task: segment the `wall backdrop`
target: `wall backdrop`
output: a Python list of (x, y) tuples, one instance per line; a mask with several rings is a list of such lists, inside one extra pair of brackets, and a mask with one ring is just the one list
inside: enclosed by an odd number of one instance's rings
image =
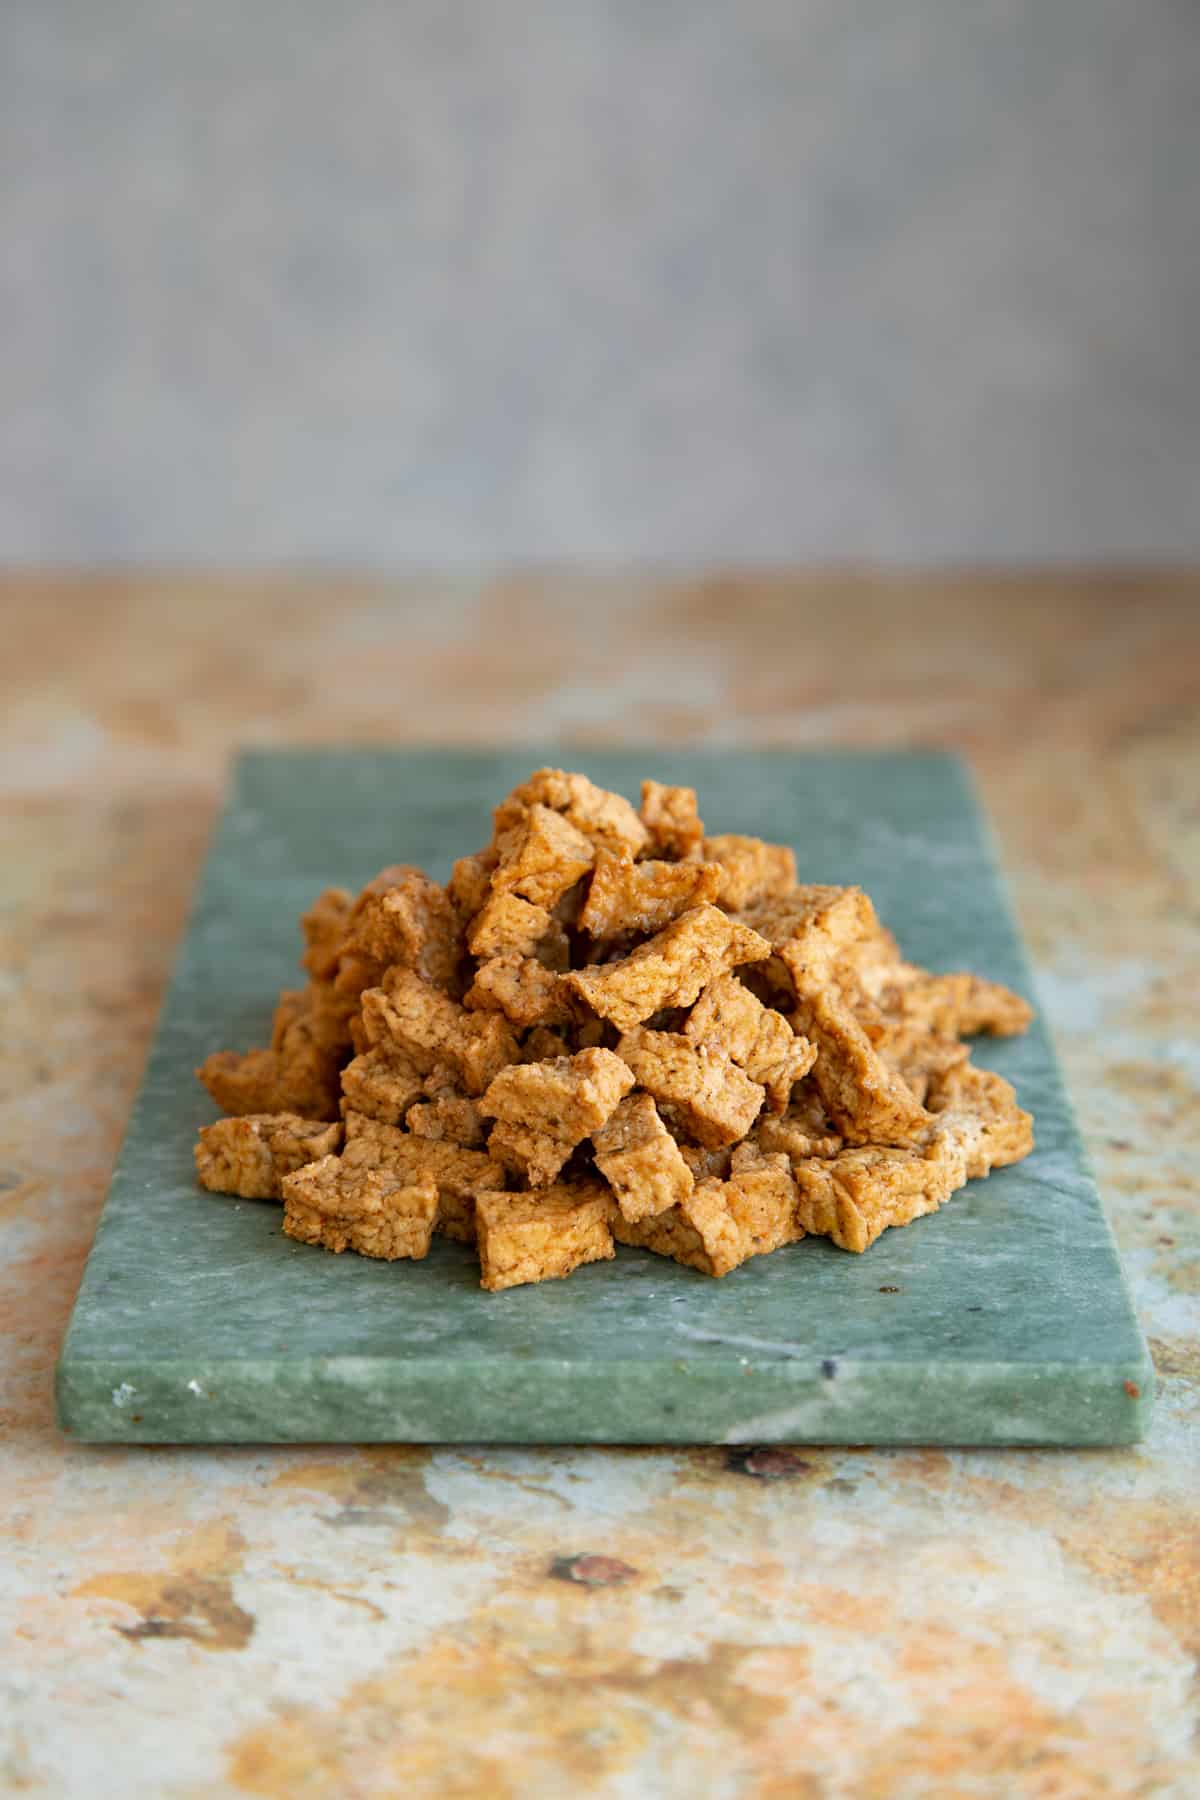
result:
[(1200, 15), (1189, 0), (591, 0), (354, 0), (334, 8), (314, 0), (5, 0), (0, 33), (0, 560), (398, 563), (560, 558), (1017, 560), (1191, 555), (1200, 550)]

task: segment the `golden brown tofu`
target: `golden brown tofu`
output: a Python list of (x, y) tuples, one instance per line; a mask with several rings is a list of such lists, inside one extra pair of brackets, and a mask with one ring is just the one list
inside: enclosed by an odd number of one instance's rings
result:
[(816, 1049), (807, 1038), (797, 1035), (787, 1017), (766, 1006), (734, 975), (719, 976), (701, 993), (682, 1031), (694, 1043), (707, 1043), (726, 1052), (755, 1081), (765, 1087), (769, 1111), (781, 1113), (786, 1109), (793, 1085), (809, 1071), (816, 1059)]
[(382, 969), (397, 963), (411, 969), (432, 985), (450, 994), (459, 992), (459, 969), (465, 947), (460, 916), (447, 891), (415, 870), (410, 870), (394, 885), (365, 896), (357, 910), (347, 947), (375, 959)]
[(722, 973), (770, 954), (770, 944), (711, 905), (691, 908), (619, 962), (576, 971), (563, 979), (594, 1011), (622, 1031), (629, 1031), (663, 1008), (690, 1005), (708, 983)]
[(633, 861), (626, 851), (619, 853), (602, 848), (597, 851), (595, 866), (577, 926), (594, 938), (633, 936), (656, 932), (693, 907), (713, 902), (722, 885), (722, 871), (717, 864), (655, 860)]
[(494, 845), (483, 850), (458, 859), (453, 866), (450, 880), (447, 885), (447, 892), (463, 922), (470, 922), (483, 905), (491, 892), (491, 878), (499, 859)]
[(411, 1107), (425, 1093), (425, 1076), (405, 1052), (390, 1046), (379, 1045), (350, 1060), (341, 1073), (343, 1106), (391, 1125), (401, 1125)]
[(1019, 1107), (1013, 1085), (996, 1073), (965, 1063), (949, 1069), (930, 1085), (930, 1108), (936, 1123), (935, 1134), (952, 1135), (965, 1151), (968, 1177), (987, 1175), (994, 1168), (1021, 1161), (1034, 1147), (1031, 1115)]
[(700, 851), (704, 837), (704, 827), (697, 810), (697, 797), (694, 788), (662, 784), (654, 780), (644, 780), (641, 785), (641, 803), (640, 816), (649, 836), (648, 848), (653, 855), (675, 860), (690, 858)]
[(676, 1142), (661, 1121), (651, 1095), (634, 1092), (623, 1099), (605, 1124), (592, 1134), (596, 1165), (613, 1191), (623, 1216), (632, 1220), (652, 1216), (682, 1202), (693, 1189), (693, 1176)]
[(497, 842), (516, 824), (533, 805), (542, 804), (564, 815), (567, 820), (594, 841), (626, 846), (635, 856), (644, 849), (648, 840), (646, 828), (628, 801), (618, 794), (599, 788), (583, 775), (546, 767), (534, 773), (529, 780), (516, 789), (495, 809), (494, 823)]
[(764, 1090), (741, 1070), (726, 1053), (705, 1044), (695, 1045), (680, 1034), (638, 1028), (621, 1036), (616, 1054), (630, 1067), (638, 1083), (701, 1145), (712, 1148), (739, 1141), (749, 1131), (763, 1104)]
[(438, 1203), (436, 1186), (428, 1178), (408, 1185), (389, 1170), (347, 1167), (338, 1156), (329, 1155), (283, 1178), (284, 1233), (292, 1238), (339, 1253), (349, 1249), (366, 1256), (388, 1260), (423, 1258), (428, 1252)]
[(324, 1058), (312, 1051), (292, 1057), (261, 1048), (241, 1054), (230, 1051), (216, 1052), (207, 1057), (196, 1073), (216, 1104), (229, 1114), (296, 1112), (302, 1116), (330, 1119), (336, 1115), (337, 1070), (330, 1070)]
[(497, 1120), (489, 1142), (489, 1154), (527, 1178), (532, 1187), (546, 1186), (554, 1180), (573, 1148), (605, 1122), (635, 1081), (627, 1066), (609, 1050), (593, 1048), (550, 1062), (517, 1064), (504, 1069), (495, 1078), (479, 1103), (482, 1114)]
[(965, 972), (935, 975), (907, 963), (898, 963), (886, 970), (875, 995), (880, 1010), (903, 1020), (914, 1030), (944, 1038), (959, 1038), (983, 1034), (1002, 1036), (1019, 1034), (1028, 1028), (1033, 1010), (1023, 998), (1002, 985)]
[(890, 1147), (871, 1145), (847, 1148), (831, 1159), (796, 1160), (791, 1166), (797, 1189), (797, 1218), (807, 1232), (831, 1237), (840, 1247), (853, 1252), (864, 1252), (887, 1227), (905, 1224), (936, 1209), (967, 1180), (965, 1157), (949, 1137), (941, 1137), (922, 1147)]
[(682, 1202), (663, 1213), (633, 1221), (616, 1212), (611, 1219), (611, 1232), (618, 1242), (646, 1248), (713, 1277), (720, 1278), (745, 1260), (746, 1252), (741, 1229), (729, 1209), (724, 1182), (704, 1178)]
[(804, 1231), (796, 1216), (797, 1192), (788, 1157), (781, 1153), (765, 1153), (756, 1145), (744, 1143), (733, 1150), (730, 1173), (725, 1183), (725, 1193), (730, 1212), (740, 1229), (747, 1255), (765, 1254), (805, 1236)]
[(816, 1045), (818, 1053), (812, 1076), (832, 1122), (849, 1144), (912, 1145), (923, 1139), (931, 1119), (905, 1082), (878, 1054), (838, 990), (816, 978), (807, 978), (792, 1019), (796, 1029)]
[(724, 878), (717, 902), (730, 911), (737, 912), (761, 900), (788, 893), (796, 884), (795, 856), (791, 849), (750, 836), (725, 834), (703, 839), (702, 852), (705, 861), (718, 863), (724, 869)]
[(550, 1026), (568, 1024), (573, 1018), (572, 996), (561, 977), (534, 958), (513, 954), (493, 958), (478, 965), (473, 984), (465, 996), (464, 1004), (469, 1010), (502, 1012), (513, 1025), (525, 1029), (539, 1024)]
[(363, 997), (363, 1021), (370, 1043), (402, 1050), (422, 1072), (439, 1063), (452, 1067), (469, 1095), (481, 1094), (498, 1071), (520, 1054), (516, 1038), (502, 1014), (469, 1012), (406, 969), (394, 966), (385, 976), (383, 988), (368, 990)]
[(615, 1253), (608, 1219), (613, 1205), (606, 1189), (599, 1183), (559, 1184), (528, 1193), (480, 1195), (477, 1204), (478, 1232), (482, 1288), (494, 1292), (518, 1285), (565, 1277), (585, 1263), (611, 1259)]
[(406, 1122), (408, 1130), (416, 1135), (473, 1149), (483, 1149), (486, 1144), (486, 1125), (476, 1103), (465, 1096), (445, 1094), (431, 1101), (415, 1104), (409, 1111)]
[(210, 1191), (254, 1199), (280, 1199), (282, 1177), (338, 1149), (342, 1140), (341, 1123), (305, 1119), (292, 1113), (227, 1117), (201, 1129), (194, 1154), (199, 1184)]
[(335, 975), (339, 955), (343, 947), (353, 901), (350, 891), (337, 886), (323, 891), (300, 920), (306, 948), (301, 962), (315, 979), (330, 980)]
[(596, 853), (593, 841), (558, 811), (536, 802), (497, 840), (498, 864), (490, 882), (495, 895), (511, 893), (538, 908), (550, 910), (591, 867)]
[(506, 1185), (505, 1171), (483, 1151), (465, 1148), (450, 1142), (421, 1136), (383, 1124), (350, 1111), (345, 1118), (346, 1141), (342, 1161), (349, 1166), (387, 1169), (413, 1184), (430, 1177), (438, 1189), (437, 1231), (446, 1236), (467, 1242), (475, 1242), (475, 1199), (479, 1192), (502, 1190)]
[(787, 1112), (777, 1118), (764, 1113), (753, 1129), (753, 1140), (765, 1154), (784, 1152), (793, 1161), (814, 1157), (829, 1157), (837, 1154), (844, 1146), (844, 1140), (834, 1129), (826, 1113), (824, 1103), (810, 1076), (794, 1088)]
[(549, 911), (512, 893), (494, 893), (488, 898), (475, 916), (468, 930), (467, 939), (471, 954), (482, 961), (501, 956), (511, 955), (533, 957), (551, 930), (553, 922)]

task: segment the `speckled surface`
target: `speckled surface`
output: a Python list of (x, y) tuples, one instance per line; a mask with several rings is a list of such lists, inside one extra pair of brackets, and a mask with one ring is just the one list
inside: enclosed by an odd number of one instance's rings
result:
[[(977, 1058), (1008, 1076), (1036, 1118), (1036, 1153), (856, 1258), (816, 1238), (745, 1265), (719, 1283), (639, 1250), (516, 1295), (482, 1296), (471, 1250), (440, 1241), (419, 1266), (331, 1258), (282, 1236), (278, 1207), (213, 1198), (197, 1189), (191, 1155), (197, 1127), (217, 1115), (192, 1073), (209, 1049), (267, 1039), (275, 993), (295, 980), (298, 912), (335, 880), (357, 888), (388, 862), (411, 862), (444, 881), (455, 856), (488, 838), (492, 807), (556, 749), (499, 752), (255, 752), (239, 760), (57, 1371), (61, 1422), (77, 1436), (115, 1442), (319, 1441), (692, 1443), (1122, 1443), (1142, 1435), (1154, 1382), (1041, 1020), (1019, 1039), (977, 1046)], [(641, 776), (696, 786), (710, 831), (741, 829), (793, 845), (803, 879), (861, 882), (910, 957), (936, 967), (966, 966), (1030, 991), (963, 766), (931, 753), (678, 753), (592, 750), (584, 772), (636, 800)]]
[[(1198, 1215), (1200, 580), (1132, 577), (948, 583), (829, 580), (417, 583), (396, 592), (347, 584), (14, 582), (1, 585), (0, 962), (5, 1028), (0, 1041), (0, 1506), (7, 1535), (0, 1576), (0, 1786), (35, 1795), (128, 1796), (501, 1795), (714, 1793), (723, 1797), (1161, 1796), (1189, 1800), (1200, 1780), (1196, 1733), (1200, 1639), (1200, 1221)], [(1053, 1451), (403, 1448), (163, 1449), (78, 1446), (54, 1430), (51, 1373), (234, 743), (527, 740), (554, 733), (572, 744), (947, 744), (967, 753), (997, 825), (1020, 919), (1161, 1384), (1148, 1439), (1130, 1450)]]

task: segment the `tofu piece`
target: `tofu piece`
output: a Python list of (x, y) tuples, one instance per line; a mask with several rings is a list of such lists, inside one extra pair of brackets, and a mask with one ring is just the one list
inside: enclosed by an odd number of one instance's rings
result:
[(350, 1044), (349, 1022), (356, 1004), (328, 983), (313, 980), (304, 989), (281, 991), (273, 1017), (269, 1048), (286, 1062), (296, 1064), (316, 1057), (335, 1069), (339, 1059), (347, 1052)]
[(400, 1125), (413, 1105), (424, 1096), (425, 1078), (412, 1059), (401, 1050), (381, 1044), (369, 1049), (346, 1064), (341, 1074), (343, 1111), (350, 1109), (390, 1125)]
[(371, 897), (389, 890), (403, 883), (406, 878), (413, 875), (423, 875), (422, 871), (414, 865), (404, 864), (392, 864), (384, 867), (369, 881), (355, 898), (351, 915), (355, 920)]
[(803, 1237), (805, 1233), (796, 1215), (797, 1190), (788, 1156), (782, 1153), (764, 1153), (758, 1145), (743, 1143), (733, 1150), (730, 1174), (725, 1183), (726, 1203), (741, 1232), (746, 1256), (765, 1254)]
[(330, 980), (334, 976), (348, 927), (353, 898), (349, 891), (340, 887), (332, 887), (323, 891), (300, 920), (306, 948), (301, 962), (313, 977), (320, 980)]
[(340, 1058), (315, 1043), (310, 1022), (301, 1016), (288, 1024), (279, 1049), (255, 1049), (243, 1054), (222, 1050), (209, 1055), (195, 1072), (216, 1104), (225, 1112), (233, 1115), (295, 1113), (302, 1117), (331, 1121), (337, 1118)]
[(596, 1165), (613, 1191), (622, 1214), (631, 1221), (652, 1216), (682, 1202), (694, 1187), (693, 1175), (676, 1142), (661, 1121), (651, 1095), (641, 1092), (624, 1097), (606, 1123), (592, 1134)]
[(533, 805), (542, 804), (560, 813), (591, 840), (619, 846), (624, 844), (635, 856), (646, 847), (649, 833), (629, 802), (618, 794), (599, 788), (583, 775), (545, 767), (534, 773), (528, 781), (517, 788), (494, 810), (494, 823), (497, 842), (516, 824)]
[(291, 1111), (306, 1117), (336, 1118), (340, 1069), (350, 1050), (349, 1020), (355, 1008), (327, 982), (312, 980), (303, 991), (282, 993), (274, 1017), (269, 1051), (276, 1059), (278, 1091), (282, 1097), (290, 1097), (290, 1104), (250, 1110)]
[(553, 921), (548, 910), (510, 893), (490, 894), (468, 928), (467, 941), (471, 954), (482, 961), (505, 955), (532, 957), (551, 929)]
[(494, 895), (510, 893), (548, 912), (591, 869), (596, 851), (594, 842), (562, 814), (537, 801), (496, 840), (498, 863), (490, 883)]
[(290, 1055), (295, 1043), (307, 1036), (318, 1051), (331, 1058), (336, 1067), (350, 1054), (353, 1041), (353, 1023), (359, 1011), (359, 999), (337, 988), (334, 982), (313, 979), (305, 990), (297, 1032), (280, 1031), (278, 1015), (271, 1047)]
[(466, 1097), (447, 1094), (430, 1101), (416, 1104), (409, 1110), (406, 1122), (408, 1130), (418, 1136), (450, 1143), (473, 1149), (483, 1149), (486, 1144), (486, 1126), (476, 1103)]
[(310, 1010), (308, 989), (284, 989), (280, 993), (273, 1013), (269, 1048), (277, 1052), (281, 1050), (293, 1029), (306, 1018)]
[(813, 1157), (826, 1158), (836, 1155), (844, 1146), (844, 1139), (835, 1131), (826, 1114), (823, 1102), (810, 1078), (794, 1089), (788, 1111), (777, 1118), (764, 1113), (754, 1128), (753, 1139), (764, 1153), (785, 1153), (791, 1162)]
[(724, 1183), (713, 1178), (699, 1181), (691, 1194), (676, 1206), (662, 1213), (632, 1222), (617, 1210), (610, 1220), (612, 1235), (621, 1243), (647, 1248), (710, 1276), (720, 1278), (745, 1260), (746, 1251), (740, 1227), (729, 1208)]
[(596, 1018), (584, 1018), (569, 1030), (576, 1049), (603, 1048), (611, 1048), (611, 1038), (615, 1035), (612, 1028), (603, 1020)]
[(423, 1258), (428, 1252), (438, 1203), (436, 1186), (430, 1178), (408, 1184), (388, 1170), (347, 1167), (339, 1156), (329, 1155), (283, 1178), (284, 1232), (291, 1238), (339, 1253), (348, 1248), (362, 1255), (388, 1260)]
[(572, 1054), (574, 1046), (570, 1044), (563, 1032), (545, 1027), (535, 1027), (526, 1036), (522, 1046), (521, 1061), (527, 1063), (549, 1061)]
[(385, 965), (376, 958), (368, 955), (360, 949), (345, 949), (339, 957), (337, 970), (333, 984), (336, 990), (350, 1000), (358, 1000), (364, 991), (379, 984), (385, 971)]
[(575, 971), (563, 979), (595, 1012), (623, 1031), (628, 1031), (665, 1007), (690, 1005), (709, 982), (738, 965), (770, 955), (770, 944), (713, 906), (703, 905), (690, 909), (621, 961)]
[(662, 784), (653, 780), (644, 780), (641, 785), (640, 817), (648, 833), (648, 848), (654, 856), (677, 860), (691, 858), (700, 851), (704, 837), (704, 826), (698, 814), (696, 791), (691, 787)]
[(422, 1073), (439, 1064), (448, 1064), (455, 1072), (469, 1096), (481, 1094), (500, 1069), (520, 1056), (514, 1032), (500, 1013), (469, 1012), (408, 969), (397, 966), (388, 970), (382, 988), (368, 990), (363, 997), (363, 1026), (373, 1047), (381, 1043), (404, 1052)]
[(254, 1199), (281, 1199), (281, 1177), (340, 1148), (342, 1132), (341, 1123), (306, 1119), (291, 1113), (232, 1116), (200, 1129), (194, 1160), (200, 1185), (210, 1191)]
[(728, 1144), (714, 1148), (707, 1148), (686, 1142), (679, 1145), (681, 1156), (692, 1174), (695, 1183), (714, 1177), (722, 1181), (726, 1180), (731, 1169), (732, 1147)]
[(792, 1019), (796, 1029), (817, 1046), (818, 1054), (813, 1069), (813, 1080), (838, 1133), (851, 1145), (913, 1145), (923, 1140), (931, 1119), (902, 1078), (882, 1060), (836, 987), (807, 976)]
[(683, 1028), (683, 1035), (695, 1043), (706, 1043), (723, 1050), (766, 1090), (766, 1105), (771, 1112), (781, 1113), (786, 1109), (794, 1083), (808, 1073), (816, 1059), (816, 1048), (807, 1038), (797, 1035), (788, 1018), (774, 1009), (766, 1007), (736, 976), (728, 974), (719, 977), (702, 992)]
[(613, 1235), (621, 1242), (641, 1245), (718, 1279), (753, 1256), (771, 1252), (806, 1235), (796, 1216), (796, 1187), (786, 1155), (764, 1155), (753, 1145), (740, 1145), (734, 1152), (728, 1178), (708, 1177), (697, 1180), (693, 1193), (668, 1212), (632, 1221), (618, 1213), (612, 1220)]
[(925, 1106), (932, 1082), (969, 1060), (968, 1046), (955, 1038), (945, 1038), (930, 1034), (906, 1022), (884, 1017), (879, 1032), (869, 1029), (867, 1033), (883, 1061), (900, 1075), (919, 1103)]
[(602, 847), (596, 852), (595, 867), (577, 924), (594, 939), (656, 932), (693, 907), (713, 902), (720, 890), (724, 876), (719, 865), (701, 862), (635, 861), (625, 852), (617, 853)]
[(475, 1203), (477, 1194), (503, 1190), (507, 1183), (503, 1169), (483, 1151), (468, 1149), (447, 1141), (416, 1135), (350, 1111), (346, 1113), (343, 1163), (351, 1167), (386, 1169), (413, 1185), (428, 1177), (436, 1183), (438, 1198), (436, 1229), (441, 1235), (469, 1243), (475, 1242)]
[[(694, 1043), (708, 1043), (724, 1051), (743, 1068), (755, 1059), (762, 1039), (768, 1039), (775, 1052), (771, 1060), (779, 1060), (786, 1044), (796, 1039), (789, 1021), (764, 1006), (735, 975), (722, 974), (703, 989), (683, 1026), (683, 1035)], [(771, 1020), (777, 1020), (784, 1027), (785, 1037), (777, 1032)]]
[(444, 992), (457, 994), (460, 990), (459, 971), (465, 948), (460, 915), (447, 892), (416, 869), (406, 871), (398, 882), (381, 890), (367, 890), (357, 904), (347, 947), (374, 959), (383, 969), (396, 963), (407, 967)]
[(747, 1134), (764, 1102), (764, 1089), (741, 1070), (725, 1052), (705, 1044), (695, 1044), (680, 1034), (636, 1028), (621, 1037), (616, 1052), (632, 1071), (639, 1085), (681, 1122), (681, 1127), (708, 1149), (737, 1142)]
[(447, 892), (463, 923), (470, 921), (485, 903), (491, 891), (491, 878), (498, 861), (498, 853), (493, 845), (485, 849), (458, 859), (453, 866)]
[(387, 965), (386, 961), (369, 951), (358, 936), (358, 927), (377, 898), (413, 879), (424, 880), (422, 872), (414, 866), (397, 864), (385, 867), (360, 892), (354, 899), (347, 918), (345, 936), (337, 962), (334, 985), (347, 995), (359, 995), (366, 988), (378, 984)]
[(912, 1025), (917, 1030), (947, 1038), (959, 1038), (983, 1034), (1002, 1036), (1016, 1035), (1026, 1030), (1033, 1016), (1029, 1003), (1007, 987), (966, 972), (936, 975), (902, 961), (885, 970), (875, 997), (880, 1010)]
[(423, 1077), (425, 1094), (431, 1101), (446, 1098), (458, 1099), (464, 1097), (459, 1077), (449, 1065), (435, 1063), (428, 1073)]
[(796, 990), (792, 967), (810, 968), (811, 975), (846, 987), (858, 999), (860, 965), (864, 972), (878, 961), (886, 944), (891, 944), (892, 960), (899, 959), (894, 940), (879, 924), (872, 904), (861, 888), (811, 884), (795, 886), (790, 892), (755, 901), (735, 916), (772, 944), (772, 957), (748, 973), (763, 998), (782, 1010), (790, 1010)]
[(967, 1158), (952, 1133), (944, 1133), (920, 1147), (870, 1145), (847, 1148), (831, 1159), (800, 1159), (791, 1164), (797, 1190), (796, 1217), (806, 1231), (830, 1237), (841, 1248), (861, 1254), (886, 1230), (934, 1211), (967, 1181)]
[(571, 961), (571, 945), (567, 930), (557, 913), (553, 914), (548, 932), (540, 939), (533, 952), (534, 959), (547, 969), (556, 973), (563, 973), (569, 969)]
[(702, 854), (705, 861), (719, 864), (724, 869), (724, 879), (717, 901), (722, 907), (737, 912), (758, 901), (786, 893), (796, 885), (795, 855), (789, 847), (769, 843), (756, 837), (735, 834), (724, 834), (703, 839)]
[(840, 947), (835, 961), (836, 979), (849, 995), (859, 993), (878, 1002), (884, 989), (895, 981), (899, 970), (905, 967), (894, 935), (876, 920), (863, 936)]
[(601, 1183), (560, 1183), (534, 1192), (514, 1194), (480, 1194), (477, 1205), (478, 1231), (482, 1287), (489, 1292), (566, 1276), (585, 1263), (611, 1259), (615, 1254), (609, 1220), (613, 1202)]
[(554, 1061), (520, 1064), (505, 1068), (495, 1077), (479, 1104), (482, 1115), (497, 1120), (489, 1141), (489, 1155), (524, 1175), (533, 1188), (551, 1184), (575, 1146), (606, 1122), (635, 1080), (625, 1063), (607, 1049), (590, 1049)]
[(741, 916), (780, 952), (788, 966), (813, 964), (823, 969), (856, 946), (869, 941), (878, 947), (885, 939), (872, 903), (860, 886), (797, 885), (789, 891), (749, 903)]
[(1014, 1087), (1000, 1075), (967, 1062), (952, 1068), (930, 1082), (929, 1105), (935, 1124), (935, 1135), (954, 1137), (964, 1150), (968, 1177), (984, 1176), (996, 1167), (1009, 1165), (1023, 1159), (1034, 1147), (1031, 1115), (1019, 1106)]
[(563, 986), (561, 977), (534, 958), (512, 954), (494, 958), (478, 965), (473, 983), (463, 1001), (468, 1010), (501, 1012), (514, 1025), (525, 1029), (540, 1024), (549, 1026), (569, 1024), (574, 1016), (571, 992)]

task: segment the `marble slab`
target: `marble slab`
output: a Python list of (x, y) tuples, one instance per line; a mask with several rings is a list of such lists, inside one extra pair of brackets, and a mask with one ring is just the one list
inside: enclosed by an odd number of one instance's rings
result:
[[(454, 856), (486, 840), (491, 803), (539, 762), (565, 760), (561, 747), (494, 752), (325, 750), (249, 753), (239, 760), (59, 1361), (59, 1422), (72, 1435), (99, 1442), (412, 1441), (1118, 1445), (1143, 1436), (1152, 1402), (1153, 1373), (1043, 1023), (1016, 1041), (980, 1044), (977, 1059), (1009, 1076), (1035, 1115), (1038, 1149), (1024, 1164), (973, 1183), (937, 1214), (886, 1236), (860, 1258), (813, 1239), (744, 1265), (719, 1283), (630, 1248), (561, 1282), (483, 1295), (470, 1251), (440, 1240), (422, 1264), (384, 1264), (321, 1253), (282, 1237), (278, 1206), (205, 1195), (193, 1184), (192, 1141), (214, 1112), (191, 1072), (208, 1049), (263, 1042), (277, 988), (296, 979), (297, 915), (325, 883), (361, 884), (387, 861), (413, 861), (444, 878)], [(593, 778), (635, 795), (642, 774), (696, 784), (710, 829), (752, 831), (794, 844), (803, 879), (864, 882), (908, 954), (935, 967), (974, 967), (1033, 995), (983, 817), (963, 767), (941, 754), (668, 752), (572, 753)]]

